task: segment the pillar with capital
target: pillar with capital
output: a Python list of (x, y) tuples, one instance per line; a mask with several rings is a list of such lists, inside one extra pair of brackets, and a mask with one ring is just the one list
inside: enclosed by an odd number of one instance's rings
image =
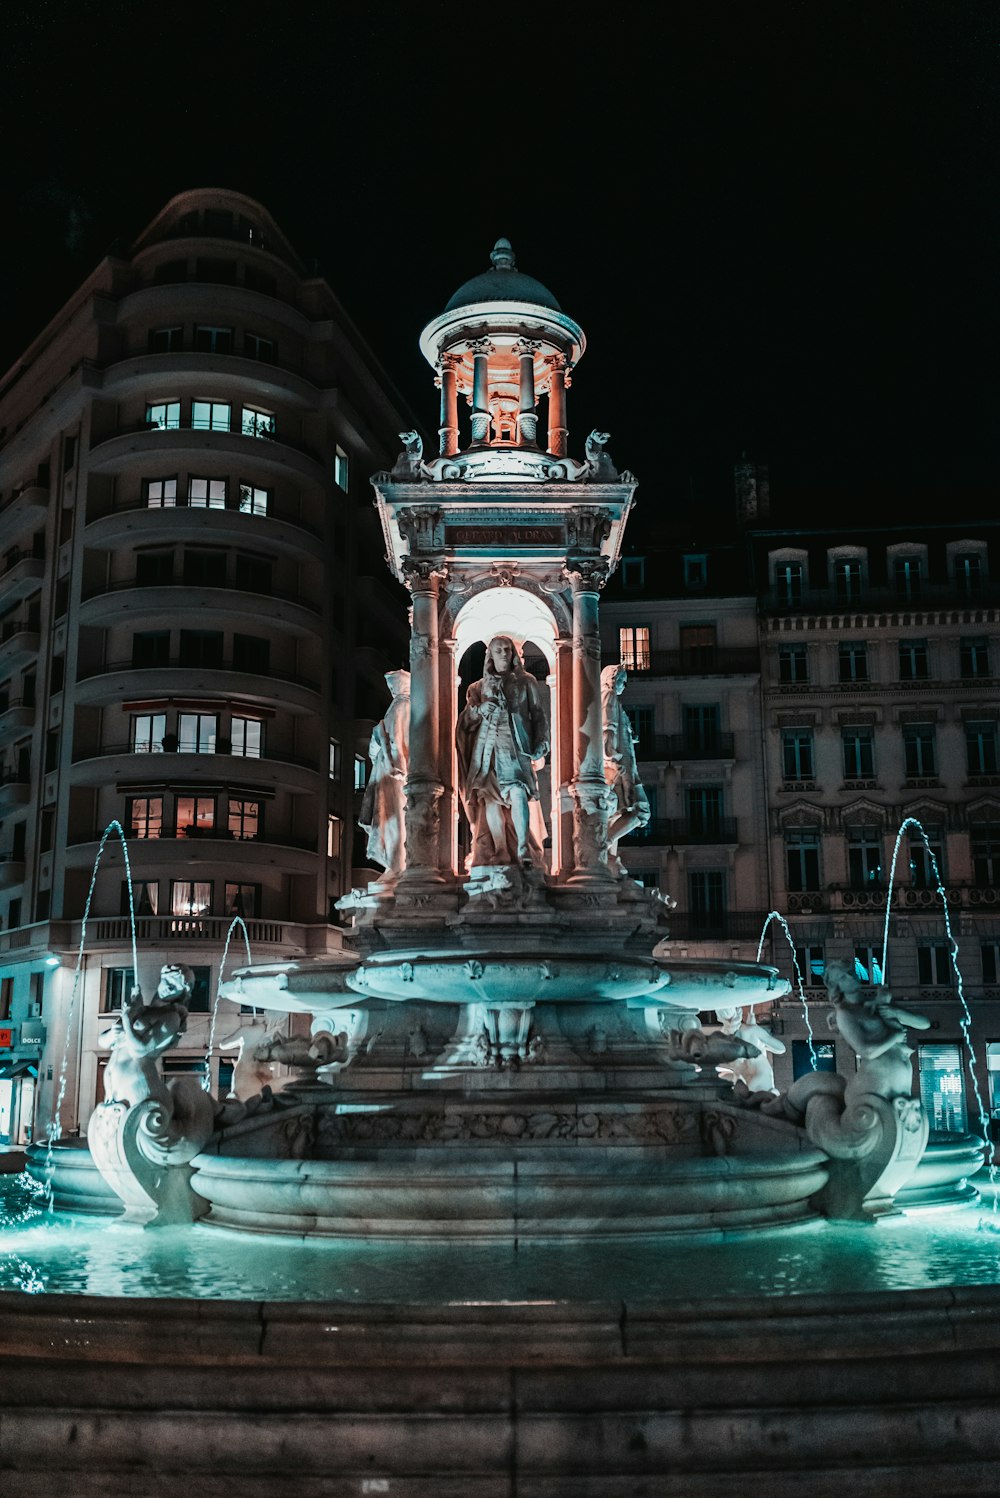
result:
[(569, 384), (569, 373), (568, 362), (564, 354), (557, 353), (547, 357), (545, 361), (550, 373), (548, 408), (548, 437), (547, 450), (552, 456), (566, 457), (568, 432), (566, 410), (566, 390)]
[(438, 605), (439, 585), (447, 570), (443, 559), (408, 557), (402, 562), (403, 577), (413, 599), (410, 650), (410, 721), (408, 773), (406, 784), (406, 843), (405, 866), (399, 883), (440, 883), (440, 802), (444, 789), (440, 774), (440, 694)]
[(457, 375), (458, 367), (461, 363), (461, 356), (453, 353), (442, 353), (439, 360), (439, 381), (441, 390), (439, 436), (439, 451), (442, 456), (452, 456), (459, 451), (459, 438), (457, 400)]
[(599, 595), (608, 577), (608, 561), (602, 557), (569, 560), (565, 570), (572, 588), (573, 609), (572, 682), (573, 718), (576, 731), (571, 789), (574, 797), (574, 882), (603, 882), (611, 877), (607, 865), (608, 798), (604, 769), (604, 744), (600, 678), (601, 658), (598, 614)]
[(488, 362), (490, 354), (495, 352), (494, 346), (487, 337), (470, 340), (468, 347), (473, 355), (473, 381), (472, 396), (471, 437), (473, 446), (485, 444), (488, 439), (490, 424)]
[(518, 440), (523, 445), (535, 445), (537, 433), (537, 418), (534, 373), (534, 358), (542, 346), (539, 341), (521, 338), (513, 347), (519, 361), (519, 393)]

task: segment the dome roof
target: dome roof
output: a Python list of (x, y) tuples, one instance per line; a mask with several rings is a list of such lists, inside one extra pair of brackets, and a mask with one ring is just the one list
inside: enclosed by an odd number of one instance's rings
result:
[(452, 296), (444, 309), (446, 313), (471, 304), (494, 301), (509, 301), (535, 304), (557, 312), (561, 311), (560, 305), (550, 291), (540, 282), (516, 269), (514, 253), (508, 239), (499, 238), (491, 254), (492, 268), (466, 281)]

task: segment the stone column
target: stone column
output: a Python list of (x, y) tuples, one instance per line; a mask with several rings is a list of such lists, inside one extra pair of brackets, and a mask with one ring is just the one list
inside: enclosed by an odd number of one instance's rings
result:
[(519, 397), (518, 438), (521, 445), (535, 446), (537, 433), (537, 421), (534, 373), (534, 357), (541, 347), (539, 342), (521, 338), (514, 347), (519, 360)]
[(575, 718), (573, 708), (573, 649), (571, 640), (560, 636), (556, 643), (556, 659), (551, 762), (555, 793), (553, 799), (553, 873), (566, 876), (573, 868), (573, 805), (571, 787), (575, 777)]
[(568, 429), (566, 423), (566, 389), (569, 383), (569, 377), (566, 356), (560, 353), (549, 356), (545, 361), (550, 370), (550, 379), (548, 413), (548, 444), (547, 451), (554, 457), (566, 457)]
[(608, 562), (602, 557), (575, 559), (567, 563), (567, 575), (573, 588), (573, 717), (575, 728), (573, 795), (575, 800), (573, 837), (575, 869), (574, 882), (602, 882), (612, 877), (607, 868), (607, 788), (604, 772), (604, 748), (600, 674), (601, 660), (598, 613), (599, 595), (608, 577)]
[(452, 638), (440, 639), (438, 653), (439, 703), (439, 776), (444, 788), (440, 804), (440, 843), (439, 868), (457, 872), (457, 760), (454, 729), (458, 716), (458, 696), (459, 680), (456, 668), (456, 641)]
[(440, 883), (440, 801), (444, 788), (439, 774), (440, 708), (438, 641), (438, 602), (439, 580), (447, 574), (444, 561), (434, 558), (408, 557), (402, 563), (404, 578), (413, 598), (410, 649), (410, 727), (405, 824), (406, 833), (405, 866), (400, 883)]
[(441, 392), (439, 436), (439, 453), (444, 456), (450, 456), (458, 453), (457, 370), (461, 360), (459, 354), (443, 353), (439, 361), (439, 376)]
[(488, 402), (488, 356), (496, 350), (488, 339), (484, 337), (470, 342), (469, 347), (473, 355), (473, 381), (471, 427), (472, 446), (487, 444), (489, 435), (490, 417)]

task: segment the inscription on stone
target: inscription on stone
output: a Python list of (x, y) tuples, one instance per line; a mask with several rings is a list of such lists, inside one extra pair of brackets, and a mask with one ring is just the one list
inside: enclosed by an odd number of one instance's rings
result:
[(473, 546), (477, 547), (496, 546), (565, 546), (565, 528), (558, 525), (446, 525), (445, 530), (445, 547)]

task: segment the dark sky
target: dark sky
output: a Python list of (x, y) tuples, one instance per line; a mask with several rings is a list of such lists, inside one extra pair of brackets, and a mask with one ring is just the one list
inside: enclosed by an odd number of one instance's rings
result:
[(5, 368), (117, 237), (126, 245), (173, 193), (192, 186), (231, 186), (261, 200), (309, 261), (315, 258), (432, 434), (437, 400), (415, 340), (460, 282), (482, 268), (498, 234), (512, 238), (521, 267), (547, 283), (590, 339), (569, 400), (573, 450), (595, 425), (612, 431), (611, 454), (640, 477), (638, 523), (688, 516), (693, 528), (730, 505), (732, 461), (744, 450), (770, 461), (776, 518), (817, 523), (824, 517), (993, 514), (1000, 460), (997, 299), (1000, 6), (959, 0), (814, 0), (617, 4), (604, 11), (537, 0), (530, 5), (274, 3), (5, 0), (3, 123), (5, 218), (0, 363)]

